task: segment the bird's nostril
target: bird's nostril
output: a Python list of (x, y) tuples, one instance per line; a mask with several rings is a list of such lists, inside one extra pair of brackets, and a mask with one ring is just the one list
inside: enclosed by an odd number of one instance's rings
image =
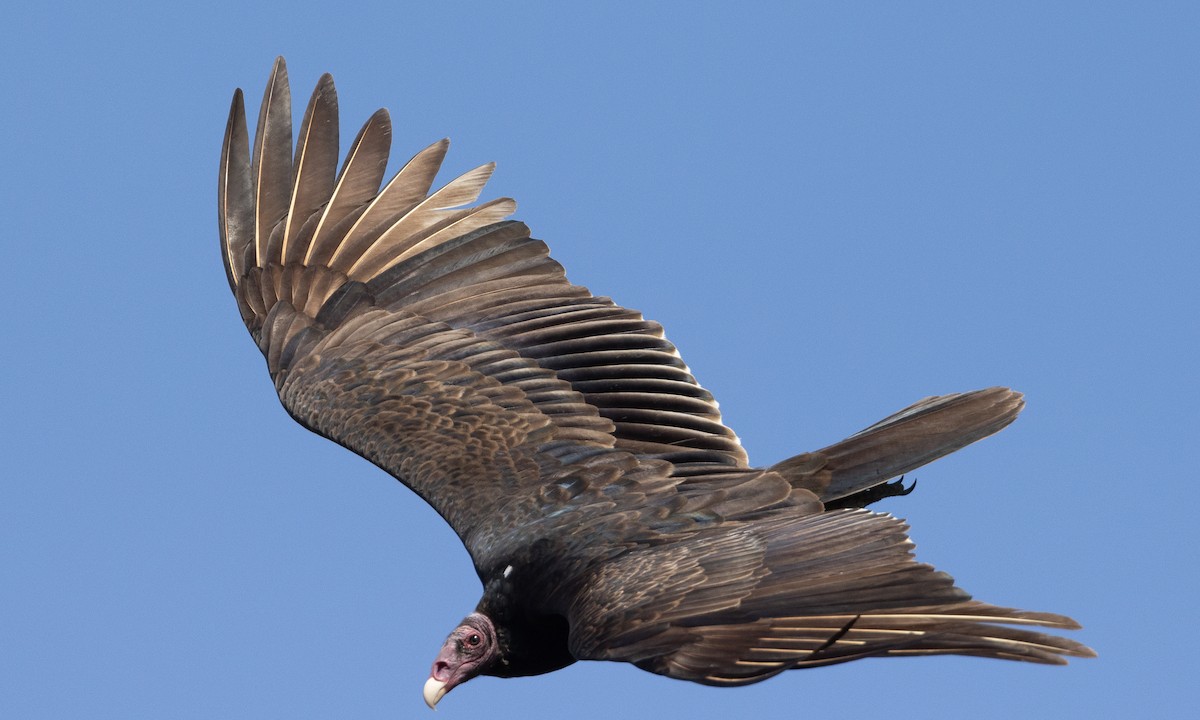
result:
[(450, 670), (450, 663), (440, 660), (434, 663), (431, 676), (440, 681), (446, 681), (448, 678)]

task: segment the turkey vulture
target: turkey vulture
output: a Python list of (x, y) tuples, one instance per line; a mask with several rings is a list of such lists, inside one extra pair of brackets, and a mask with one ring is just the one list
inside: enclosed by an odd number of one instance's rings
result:
[(418, 152), (381, 190), (392, 133), (388, 112), (380, 109), (363, 125), (338, 172), (338, 110), (332, 77), (322, 76), (304, 115), (293, 155), (290, 93), (284, 61), (278, 58), (271, 72), (251, 148), (240, 89), (234, 95), (220, 162), (218, 204), (223, 263), (242, 318), (263, 354), (282, 404), (298, 423), (364, 456), (416, 492), (452, 526), (469, 552), (484, 588), (480, 603), (445, 640), (423, 690), (431, 708), (451, 689), (479, 674), (508, 677), (545, 673), (581, 660), (623, 661), (662, 675), (717, 686), (747, 685), (789, 670), (879, 656), (958, 654), (1053, 664), (1095, 653), (1080, 643), (1027, 628), (1075, 629), (1078, 623), (1062, 615), (998, 607), (971, 599), (949, 576), (915, 560), (903, 521), (863, 508), (879, 498), (906, 492), (898, 476), (1003, 429), (1023, 408), (1022, 395), (1002, 387), (927, 398), (832, 446), (756, 468), (657, 323), (569, 281), (525, 225), (508, 220), (516, 204), (506, 197), (474, 205), (494, 166), (485, 164), (429, 192), (449, 143), (443, 139)]

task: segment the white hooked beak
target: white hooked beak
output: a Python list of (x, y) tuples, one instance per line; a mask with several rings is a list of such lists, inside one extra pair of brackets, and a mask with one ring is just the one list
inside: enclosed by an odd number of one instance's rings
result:
[(442, 697), (447, 693), (446, 682), (438, 680), (431, 676), (426, 682), (423, 688), (423, 697), (425, 702), (431, 709), (436, 710), (436, 706)]

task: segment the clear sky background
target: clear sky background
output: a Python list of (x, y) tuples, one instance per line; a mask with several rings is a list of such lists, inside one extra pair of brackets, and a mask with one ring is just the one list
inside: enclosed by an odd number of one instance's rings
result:
[(585, 663), (535, 679), (472, 681), (444, 699), (439, 718), (986, 718), (1181, 717), (1195, 711), (1197, 574), (1198, 318), (1200, 255), (1200, 13), (1194, 3), (650, 3), (637, 10), (604, 3), (231, 3), (18, 3), (0, 27), (0, 206), (3, 218), (3, 461), (0, 472), (0, 718), (428, 718), (419, 691), (443, 637), (478, 601), (479, 583), (457, 538), (418, 498), (373, 466), (296, 425), (279, 406), (260, 355), (240, 322), (217, 255), (216, 170), (230, 95), (240, 85), (256, 110), (274, 56), (285, 54), (300, 102), (325, 70), (339, 82), (344, 147), (375, 107), (389, 106), (396, 124), (395, 165), (443, 135), (454, 139), (444, 178), (493, 159), (500, 166), (484, 197), (509, 196), (573, 279), (661, 322), (760, 465), (837, 440), (924, 396), (1004, 383), (1027, 393), (1028, 410), (1004, 433), (917, 472), (918, 491), (878, 506), (910, 520), (919, 554), (987, 601), (1074, 615), (1101, 658), (1058, 668), (964, 658), (872, 660), (785, 675), (743, 690), (719, 690), (661, 678), (622, 664)]

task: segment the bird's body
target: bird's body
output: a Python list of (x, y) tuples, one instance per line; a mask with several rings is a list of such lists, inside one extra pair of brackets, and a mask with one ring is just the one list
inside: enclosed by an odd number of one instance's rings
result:
[(1023, 407), (1020, 394), (1001, 388), (928, 398), (837, 444), (763, 468), (756, 468), (657, 324), (567, 281), (562, 269), (521, 223), (505, 221), (516, 205), (505, 198), (472, 207), (492, 169), (483, 165), (429, 194), (447, 144), (438, 142), (419, 153), (381, 190), (392, 128), (383, 110), (365, 124), (337, 176), (337, 106), (331, 78), (323, 76), (305, 115), (293, 159), (290, 100), (285, 67), (279, 59), (270, 79), (252, 152), (239, 90), (235, 96), (222, 155), (219, 194), (223, 259), (242, 317), (264, 355), (282, 403), (298, 422), (371, 460), (414, 490), (443, 516), (467, 546), (485, 589), (480, 603), (443, 646), (425, 691), (428, 703), (475, 674), (515, 676), (548, 672), (580, 659), (625, 660), (655, 673), (716, 685), (745, 685), (791, 669), (883, 655), (955, 653), (1053, 663), (1093, 653), (1076, 642), (1008, 625), (1074, 628), (1074, 620), (1058, 615), (1020, 611), (973, 601), (948, 576), (914, 560), (903, 522), (863, 508), (873, 500), (907, 491), (889, 480), (1004, 428)]

